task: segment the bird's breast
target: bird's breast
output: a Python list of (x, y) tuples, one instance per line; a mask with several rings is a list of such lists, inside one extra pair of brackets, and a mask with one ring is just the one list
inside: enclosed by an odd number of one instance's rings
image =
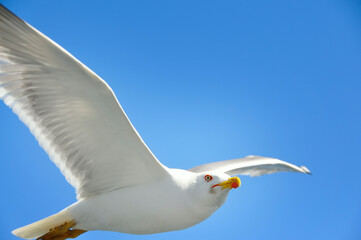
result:
[(114, 231), (133, 234), (148, 234), (178, 230), (184, 229), (192, 226), (204, 220), (214, 213), (217, 209), (216, 207), (207, 207), (198, 204), (181, 189), (170, 185), (159, 183), (157, 184), (142, 185), (120, 189), (112, 192), (85, 199), (75, 204), (69, 209), (74, 217), (77, 221), (77, 228), (87, 230), (97, 230)]

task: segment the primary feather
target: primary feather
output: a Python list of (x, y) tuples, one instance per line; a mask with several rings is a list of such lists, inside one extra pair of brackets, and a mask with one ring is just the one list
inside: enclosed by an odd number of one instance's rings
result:
[(215, 162), (202, 165), (189, 169), (189, 171), (195, 172), (216, 171), (226, 173), (230, 175), (241, 175), (260, 176), (265, 174), (269, 174), (284, 171), (293, 172), (297, 172), (310, 174), (311, 172), (304, 166), (299, 167), (290, 163), (273, 158), (272, 158), (251, 155), (244, 158), (222, 161)]
[(146, 182), (168, 174), (166, 169), (156, 158), (147, 147), (131, 124), (118, 102), (112, 90), (102, 79), (58, 45), (0, 5), (0, 97), (19, 117), (29, 128), (40, 144), (49, 155), (51, 160), (58, 166), (67, 180), (76, 190), (78, 199), (114, 190), (123, 187)]

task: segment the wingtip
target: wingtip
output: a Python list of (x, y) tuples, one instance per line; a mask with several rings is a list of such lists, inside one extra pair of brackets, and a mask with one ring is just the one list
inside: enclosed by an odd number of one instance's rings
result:
[(312, 175), (311, 171), (305, 166), (301, 166), (300, 168), (304, 171), (304, 173), (311, 175)]

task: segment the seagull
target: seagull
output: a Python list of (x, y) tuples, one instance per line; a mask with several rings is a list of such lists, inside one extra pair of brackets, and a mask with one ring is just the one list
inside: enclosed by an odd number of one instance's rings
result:
[(88, 231), (96, 230), (111, 231), (133, 234), (149, 234), (186, 229), (205, 220), (224, 204), (231, 189), (240, 188), (241, 182), (237, 175), (257, 176), (284, 171), (305, 173), (311, 174), (305, 166), (298, 166), (273, 158), (250, 156), (238, 159), (209, 163), (186, 170), (168, 168), (156, 158), (141, 138), (129, 120), (108, 84), (87, 67), (56, 43), (0, 5), (0, 97), (29, 129), (42, 147), (76, 191), (77, 201), (63, 210), (42, 220), (17, 229), (11, 233), (23, 239), (60, 240), (76, 237)]

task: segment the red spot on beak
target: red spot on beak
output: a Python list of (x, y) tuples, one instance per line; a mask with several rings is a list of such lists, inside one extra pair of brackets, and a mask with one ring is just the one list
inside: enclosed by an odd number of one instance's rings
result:
[(231, 184), (231, 188), (238, 188), (239, 186), (240, 185), (236, 182), (234, 182)]

